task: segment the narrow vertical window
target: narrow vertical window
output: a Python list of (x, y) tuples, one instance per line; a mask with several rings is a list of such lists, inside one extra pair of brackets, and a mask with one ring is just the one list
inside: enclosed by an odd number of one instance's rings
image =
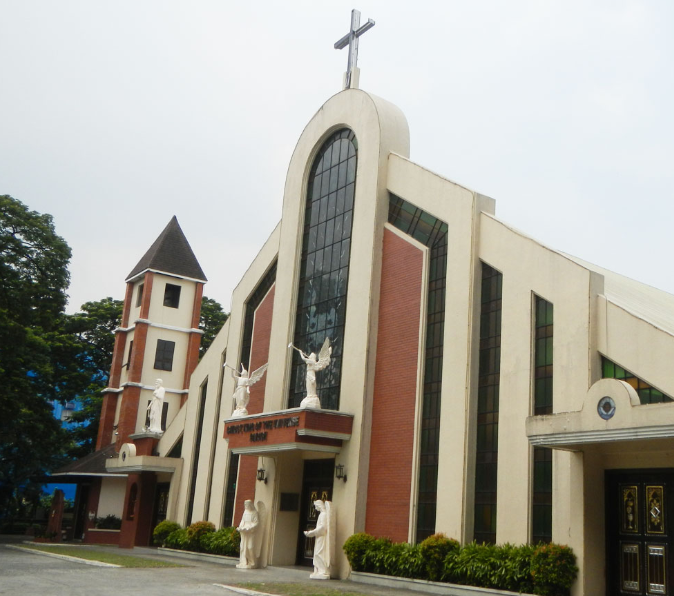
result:
[(136, 300), (136, 307), (137, 307), (141, 306), (142, 302), (143, 293), (144, 287), (144, 283), (142, 283), (138, 285)]
[(481, 302), (477, 417), (474, 522), (474, 539), (478, 542), (495, 543), (496, 537), (499, 401), (501, 328), (502, 292), (502, 274), (485, 263), (482, 263)]
[(128, 353), (127, 362), (122, 366), (127, 368), (127, 370), (130, 368), (131, 360), (133, 352), (133, 345), (134, 343), (132, 339), (129, 344), (129, 349)]
[[(351, 236), (356, 179), (357, 141), (353, 132), (347, 129), (342, 129), (333, 134), (322, 146), (313, 164), (308, 180), (294, 338), (294, 344), (308, 354), (318, 353), (326, 337), (330, 339), (332, 354), (330, 366), (318, 376), (317, 386), (322, 408), (335, 410), (339, 409), (339, 396), (351, 243)], [(297, 352), (293, 351), (289, 406), (298, 407), (305, 394), (305, 365)]]
[[(534, 415), (542, 415), (551, 414), (553, 410), (553, 304), (535, 295), (534, 338)], [(532, 528), (532, 543), (551, 542), (552, 538), (552, 450), (548, 448), (534, 447), (533, 452)]]
[(197, 481), (202, 434), (206, 401), (207, 395), (208, 379), (206, 379), (201, 386), (197, 417), (196, 433), (192, 461), (192, 467), (190, 481), (190, 488), (186, 520), (188, 524), (192, 523), (193, 508)]
[(236, 493), (237, 479), (238, 475), (239, 455), (230, 452), (225, 500), (223, 519), (223, 527), (230, 527), (234, 525), (233, 517)]
[(427, 294), (426, 329), (426, 338), (424, 356), (424, 374), (419, 455), (419, 477), (417, 503), (416, 540), (420, 542), (435, 532), (440, 432), (440, 418), (442, 383), (442, 370), (444, 351), (444, 334), (448, 230), (447, 224), (400, 198), (390, 194), (388, 222), (429, 248), (429, 270)]

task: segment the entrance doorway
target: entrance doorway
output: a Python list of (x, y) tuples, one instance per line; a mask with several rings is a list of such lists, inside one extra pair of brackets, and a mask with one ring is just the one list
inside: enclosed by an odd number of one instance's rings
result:
[(152, 529), (154, 529), (159, 522), (166, 520), (168, 509), (168, 500), (170, 487), (170, 483), (157, 483), (155, 491), (155, 497), (153, 509), (153, 514)]
[(659, 594), (672, 595), (672, 574), (674, 570), (672, 552), (674, 525), (674, 469), (661, 470), (607, 471), (605, 487), (607, 554), (607, 596), (630, 595), (647, 596)]
[(88, 518), (88, 504), (90, 488), (90, 484), (80, 484), (77, 489), (76, 497), (75, 516), (73, 537), (78, 540), (83, 539), (86, 526), (86, 522)]
[(324, 459), (322, 460), (305, 460), (304, 465), (302, 491), (297, 559), (297, 565), (313, 566), (313, 554), (315, 538), (305, 536), (303, 531), (315, 529), (318, 513), (312, 503), (317, 500), (331, 500), (334, 474), (334, 459)]

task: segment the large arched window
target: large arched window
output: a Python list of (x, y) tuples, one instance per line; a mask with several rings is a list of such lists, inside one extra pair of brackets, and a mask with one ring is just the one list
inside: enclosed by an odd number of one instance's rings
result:
[[(342, 129), (333, 134), (322, 146), (314, 162), (309, 176), (304, 223), (302, 252), (294, 340), (294, 344), (308, 354), (312, 352), (318, 353), (326, 337), (329, 337), (333, 349), (330, 367), (317, 374), (317, 391), (323, 409), (338, 409), (346, 304), (357, 159), (357, 142), (352, 130)], [(305, 365), (294, 350), (289, 401), (289, 407), (298, 407), (305, 394)]]

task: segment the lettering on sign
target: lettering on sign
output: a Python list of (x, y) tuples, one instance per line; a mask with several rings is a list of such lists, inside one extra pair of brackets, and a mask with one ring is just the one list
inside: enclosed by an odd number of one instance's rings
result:
[(269, 420), (264, 420), (227, 425), (227, 435), (250, 433), (250, 442), (259, 442), (266, 441), (268, 437), (268, 432), (277, 429), (287, 428), (299, 426), (299, 416), (280, 418)]

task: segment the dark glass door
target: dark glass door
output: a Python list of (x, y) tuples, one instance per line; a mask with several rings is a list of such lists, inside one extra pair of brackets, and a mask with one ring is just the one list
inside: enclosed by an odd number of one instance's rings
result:
[(155, 491), (155, 498), (153, 510), (153, 517), (152, 530), (159, 522), (166, 520), (168, 509), (168, 500), (170, 487), (170, 483), (157, 483)]
[(315, 529), (318, 513), (312, 504), (317, 500), (331, 500), (334, 474), (334, 460), (329, 458), (324, 460), (308, 460), (304, 462), (303, 483), (300, 510), (300, 517), (297, 560), (297, 565), (313, 566), (313, 552), (315, 538), (305, 536), (303, 531)]
[(633, 595), (644, 596), (672, 594), (671, 580), (673, 569), (671, 549), (673, 527), (672, 522), (672, 499), (674, 488), (674, 470), (654, 470), (650, 471), (606, 471), (606, 525), (607, 547), (607, 595)]
[(90, 486), (89, 484), (80, 484), (78, 488), (76, 496), (76, 509), (74, 529), (73, 537), (78, 540), (83, 538), (86, 526), (86, 522), (88, 518), (88, 505)]

